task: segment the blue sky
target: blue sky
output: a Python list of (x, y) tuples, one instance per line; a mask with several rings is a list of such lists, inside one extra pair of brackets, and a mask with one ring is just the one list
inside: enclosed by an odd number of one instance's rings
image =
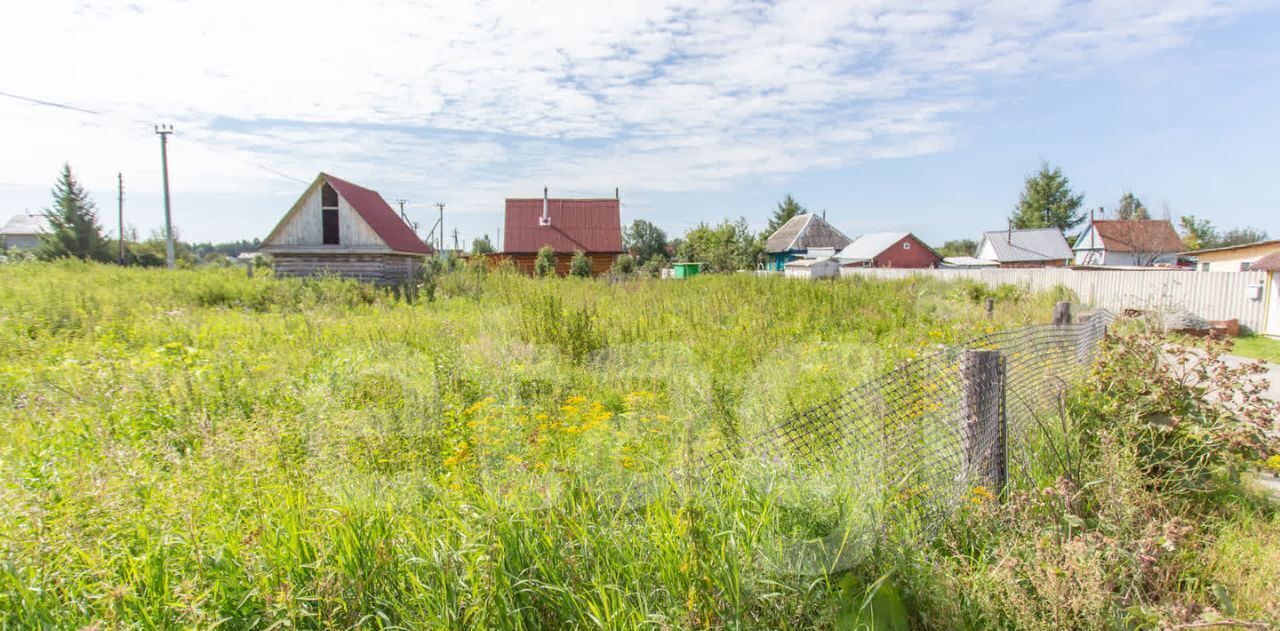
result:
[(606, 196), (621, 187), (624, 219), (649, 218), (675, 236), (699, 222), (742, 216), (762, 228), (775, 202), (787, 192), (849, 233), (909, 229), (934, 244), (1002, 226), (1026, 176), (1044, 159), (1062, 167), (1089, 207), (1110, 207), (1129, 189), (1158, 213), (1207, 217), (1222, 227), (1253, 225), (1280, 237), (1280, 191), (1274, 185), (1280, 129), (1280, 5), (1203, 0), (1035, 3), (946, 1), (902, 12), (890, 2), (761, 3), (717, 0), (693, 4), (591, 5), (515, 2), (436, 4), (376, 0), (359, 9), (336, 2), (233, 2), (43, 3), (0, 25), (0, 57), (24, 61), (0, 66), (0, 91), (100, 111), (97, 116), (0, 97), (0, 215), (40, 209), (62, 161), (73, 164), (114, 228), (115, 173), (125, 173), (127, 221), (145, 234), (162, 223), (158, 143), (149, 124), (168, 121), (178, 129), (170, 145), (175, 223), (186, 240), (213, 241), (264, 236), (318, 171), (326, 170), (409, 202), (409, 213), (428, 226), (438, 200), (447, 203), (446, 225), (465, 243), (484, 232), (496, 236), (504, 196), (537, 196), (545, 184), (561, 196)]

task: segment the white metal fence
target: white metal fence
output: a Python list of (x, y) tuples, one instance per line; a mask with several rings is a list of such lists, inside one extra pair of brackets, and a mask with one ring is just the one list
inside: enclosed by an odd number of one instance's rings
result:
[(969, 279), (993, 286), (1012, 284), (1025, 286), (1034, 291), (1043, 291), (1059, 286), (1072, 290), (1082, 303), (1118, 312), (1127, 309), (1172, 309), (1185, 310), (1210, 320), (1238, 319), (1242, 327), (1255, 332), (1264, 330), (1266, 272), (1209, 272), (1152, 270), (1148, 271), (1112, 271), (1056, 269), (999, 269), (977, 270), (855, 268), (842, 268), (842, 276), (866, 276), (878, 278), (901, 278), (920, 275), (947, 280)]

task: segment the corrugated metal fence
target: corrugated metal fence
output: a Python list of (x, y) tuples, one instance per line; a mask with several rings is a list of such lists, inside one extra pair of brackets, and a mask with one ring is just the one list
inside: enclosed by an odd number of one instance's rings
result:
[(1118, 312), (1127, 309), (1170, 309), (1185, 310), (1210, 320), (1238, 319), (1243, 327), (1259, 333), (1264, 327), (1265, 307), (1264, 293), (1254, 287), (1265, 287), (1267, 272), (1121, 271), (1050, 269), (1002, 269), (980, 270), (843, 268), (842, 276), (866, 276), (878, 278), (901, 278), (920, 275), (947, 280), (967, 279), (995, 286), (1006, 284), (1023, 285), (1034, 291), (1043, 291), (1059, 286), (1072, 290), (1082, 303)]

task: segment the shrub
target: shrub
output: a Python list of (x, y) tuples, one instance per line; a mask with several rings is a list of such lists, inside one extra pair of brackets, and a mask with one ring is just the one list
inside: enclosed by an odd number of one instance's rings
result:
[(614, 262), (611, 269), (611, 273), (618, 276), (630, 276), (636, 269), (636, 262), (635, 258), (628, 254), (622, 254), (617, 257)]
[(592, 269), (591, 262), (582, 250), (576, 250), (572, 258), (570, 264), (569, 271), (572, 276), (583, 278), (590, 278), (592, 275)]
[(535, 275), (539, 277), (546, 277), (555, 274), (555, 253), (553, 248), (549, 245), (541, 248), (538, 252), (535, 261)]

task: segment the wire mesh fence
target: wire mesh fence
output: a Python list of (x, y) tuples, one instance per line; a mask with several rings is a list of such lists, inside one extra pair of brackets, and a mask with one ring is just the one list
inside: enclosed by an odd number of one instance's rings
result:
[(1034, 325), (982, 336), (905, 363), (889, 372), (728, 447), (709, 453), (700, 464), (710, 474), (730, 468), (762, 467), (801, 470), (843, 465), (843, 470), (858, 471), (848, 482), (886, 499), (893, 505), (926, 516), (947, 512), (980, 486), (984, 493), (998, 494), (1012, 475), (1024, 475), (1032, 464), (1036, 441), (1042, 437), (1045, 418), (1052, 415), (1066, 389), (1086, 375), (1113, 316), (1107, 311), (1084, 314), (1073, 323), (1068, 315), (1056, 324)]

